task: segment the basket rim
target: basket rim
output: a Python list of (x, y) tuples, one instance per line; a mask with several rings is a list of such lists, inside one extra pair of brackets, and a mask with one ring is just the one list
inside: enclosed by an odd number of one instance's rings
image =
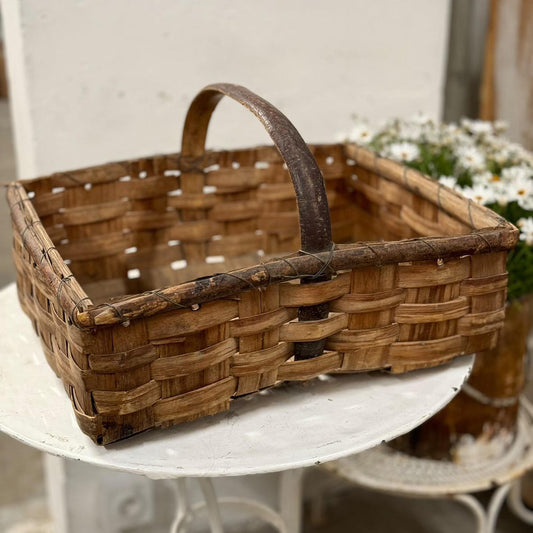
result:
[[(354, 160), (357, 165), (377, 173), (383, 178), (396, 183), (423, 198), (437, 204), (439, 208), (465, 222), (474, 229), (469, 233), (450, 236), (420, 237), (395, 241), (360, 242), (337, 245), (329, 252), (301, 255), (297, 252), (253, 266), (192, 280), (172, 286), (114, 298), (112, 303), (108, 302), (94, 305), (61, 256), (44, 228), (24, 185), (54, 176), (69, 176), (73, 186), (81, 184), (70, 173), (86, 170), (105, 169), (106, 166), (120, 164), (116, 162), (30, 179), (19, 180), (8, 184), (7, 196), (13, 222), (34, 262), (49, 284), (63, 310), (68, 316), (69, 323), (81, 329), (91, 329), (121, 324), (127, 325), (130, 320), (147, 317), (177, 309), (182, 309), (220, 299), (226, 299), (246, 290), (261, 289), (273, 283), (314, 276), (329, 268), (336, 274), (359, 267), (378, 266), (402, 262), (447, 259), (453, 257), (511, 250), (516, 245), (519, 233), (517, 228), (495, 212), (470, 200), (418, 171), (390, 159), (384, 158), (358, 144), (333, 144), (310, 145), (310, 149), (342, 146), (346, 158)], [(213, 156), (229, 150), (207, 152), (202, 162), (209, 163)], [(232, 151), (267, 148), (263, 146), (231, 150)], [(180, 166), (179, 154), (169, 154), (162, 157), (176, 157)]]

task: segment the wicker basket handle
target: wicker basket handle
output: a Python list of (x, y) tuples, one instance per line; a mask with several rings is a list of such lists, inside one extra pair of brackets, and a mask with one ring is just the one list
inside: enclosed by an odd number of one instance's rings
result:
[(299, 215), (302, 251), (309, 253), (330, 251), (332, 247), (330, 217), (323, 176), (312, 154), (293, 124), (277, 109), (267, 101), (242, 86), (224, 83), (208, 85), (198, 94), (189, 107), (184, 126), (182, 141), (182, 157), (194, 160), (204, 154), (207, 131), (211, 116), (219, 101), (225, 96), (231, 97), (248, 109), (260, 120), (276, 146), (288, 168), (296, 194)]
[[(277, 109), (267, 101), (242, 86), (221, 83), (207, 86), (198, 94), (189, 107), (185, 122), (182, 140), (182, 158), (189, 159), (193, 162), (204, 154), (207, 131), (211, 116), (219, 101), (225, 96), (231, 97), (252, 112), (261, 122), (270, 136), (287, 166), (295, 190), (298, 209), (302, 251), (306, 253), (332, 252), (333, 248), (329, 209), (323, 176), (312, 154), (293, 124)], [(314, 358), (323, 353), (325, 340), (295, 343), (295, 360)], [(298, 314), (300, 322), (327, 318), (329, 311), (328, 302), (316, 305), (301, 307)], [(323, 268), (316, 276), (301, 278), (301, 283), (312, 283), (330, 279), (331, 275), (327, 268)]]

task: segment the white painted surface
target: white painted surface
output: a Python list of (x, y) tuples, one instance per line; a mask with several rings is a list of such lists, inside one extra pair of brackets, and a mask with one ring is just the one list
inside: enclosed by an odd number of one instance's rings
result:
[[(329, 141), (349, 125), (349, 116), (354, 112), (378, 120), (421, 110), (433, 115), (440, 115), (447, 43), (449, 0), (372, 0), (333, 0), (315, 3), (304, 0), (203, 0), (153, 0), (147, 1), (109, 0), (2, 0), (20, 176), (25, 177), (128, 157), (178, 150), (186, 106), (201, 87), (211, 82), (225, 81), (243, 84), (270, 101), (288, 115), (308, 142)], [(262, 143), (269, 139), (248, 114), (230, 102), (224, 102), (211, 131), (210, 144), (221, 147)]]
[(165, 430), (155, 430), (104, 448), (94, 444), (77, 427), (71, 407), (59, 381), (47, 366), (37, 338), (28, 319), (19, 308), (14, 284), (0, 291), (0, 306), (3, 318), (0, 327), (0, 430), (28, 444), (46, 452), (100, 466), (158, 478), (243, 475), (285, 470), (332, 460), (365, 450), (408, 431), (420, 424), (452, 399), (470, 372), (473, 357), (460, 358), (444, 367), (401, 375), (367, 374), (340, 376), (272, 389), (264, 394), (251, 395), (234, 401), (230, 411)]

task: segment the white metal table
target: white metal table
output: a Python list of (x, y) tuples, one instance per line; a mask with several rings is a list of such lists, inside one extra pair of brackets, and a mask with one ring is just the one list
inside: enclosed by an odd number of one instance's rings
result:
[[(297, 532), (300, 526), (301, 468), (361, 452), (409, 431), (430, 417), (453, 398), (471, 371), (473, 356), (462, 357), (442, 367), (402, 375), (368, 374), (328, 376), (306, 383), (292, 383), (235, 400), (230, 411), (164, 430), (154, 430), (106, 447), (97, 446), (78, 428), (69, 402), (60, 382), (46, 364), (38, 339), (32, 330), (30, 322), (18, 306), (15, 285), (0, 290), (0, 307), (2, 314), (0, 325), (0, 430), (29, 445), (51, 454), (108, 468), (144, 475), (151, 478), (173, 480), (179, 503), (172, 531), (181, 531), (201, 507), (207, 507), (212, 532), (223, 531), (219, 504), (238, 506), (264, 519), (280, 531)], [(280, 480), (281, 511), (274, 510), (254, 500), (217, 500), (209, 478), (265, 473), (284, 472)], [(205, 499), (202, 505), (191, 505), (188, 500), (186, 478), (197, 478)]]

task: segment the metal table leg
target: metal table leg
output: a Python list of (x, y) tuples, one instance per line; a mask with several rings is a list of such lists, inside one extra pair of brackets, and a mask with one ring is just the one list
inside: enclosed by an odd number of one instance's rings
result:
[(224, 507), (246, 512), (257, 517), (273, 526), (280, 533), (300, 533), (301, 523), (301, 485), (303, 473), (303, 469), (280, 472), (279, 489), (281, 511), (277, 511), (262, 503), (247, 498), (231, 497), (217, 498), (211, 478), (196, 478), (196, 482), (199, 484), (204, 500), (199, 502), (191, 503), (189, 488), (192, 479), (181, 478), (174, 480), (168, 480), (175, 492), (177, 508), (175, 517), (171, 526), (170, 533), (185, 533), (196, 515), (202, 512), (207, 512), (211, 533), (223, 533), (223, 527), (220, 508)]
[(453, 500), (461, 503), (467, 507), (472, 511), (475, 516), (477, 525), (477, 533), (487, 533), (487, 516), (484, 508), (480, 502), (473, 496), (469, 494), (455, 494), (449, 498)]
[(511, 483), (507, 483), (500, 486), (496, 489), (492, 495), (489, 505), (487, 509), (487, 533), (494, 533), (496, 530), (496, 525), (498, 516), (502, 506), (508, 494), (511, 487)]
[(280, 489), (279, 493), (280, 501), (279, 503), (281, 516), (285, 524), (288, 533), (299, 533), (301, 529), (302, 501), (302, 482), (304, 469), (296, 469), (294, 470), (287, 470), (280, 473)]
[(533, 525), (533, 510), (526, 506), (522, 500), (521, 491), (521, 479), (520, 479), (513, 483), (508, 495), (507, 500), (508, 507), (512, 511), (514, 515), (525, 523), (529, 525)]

